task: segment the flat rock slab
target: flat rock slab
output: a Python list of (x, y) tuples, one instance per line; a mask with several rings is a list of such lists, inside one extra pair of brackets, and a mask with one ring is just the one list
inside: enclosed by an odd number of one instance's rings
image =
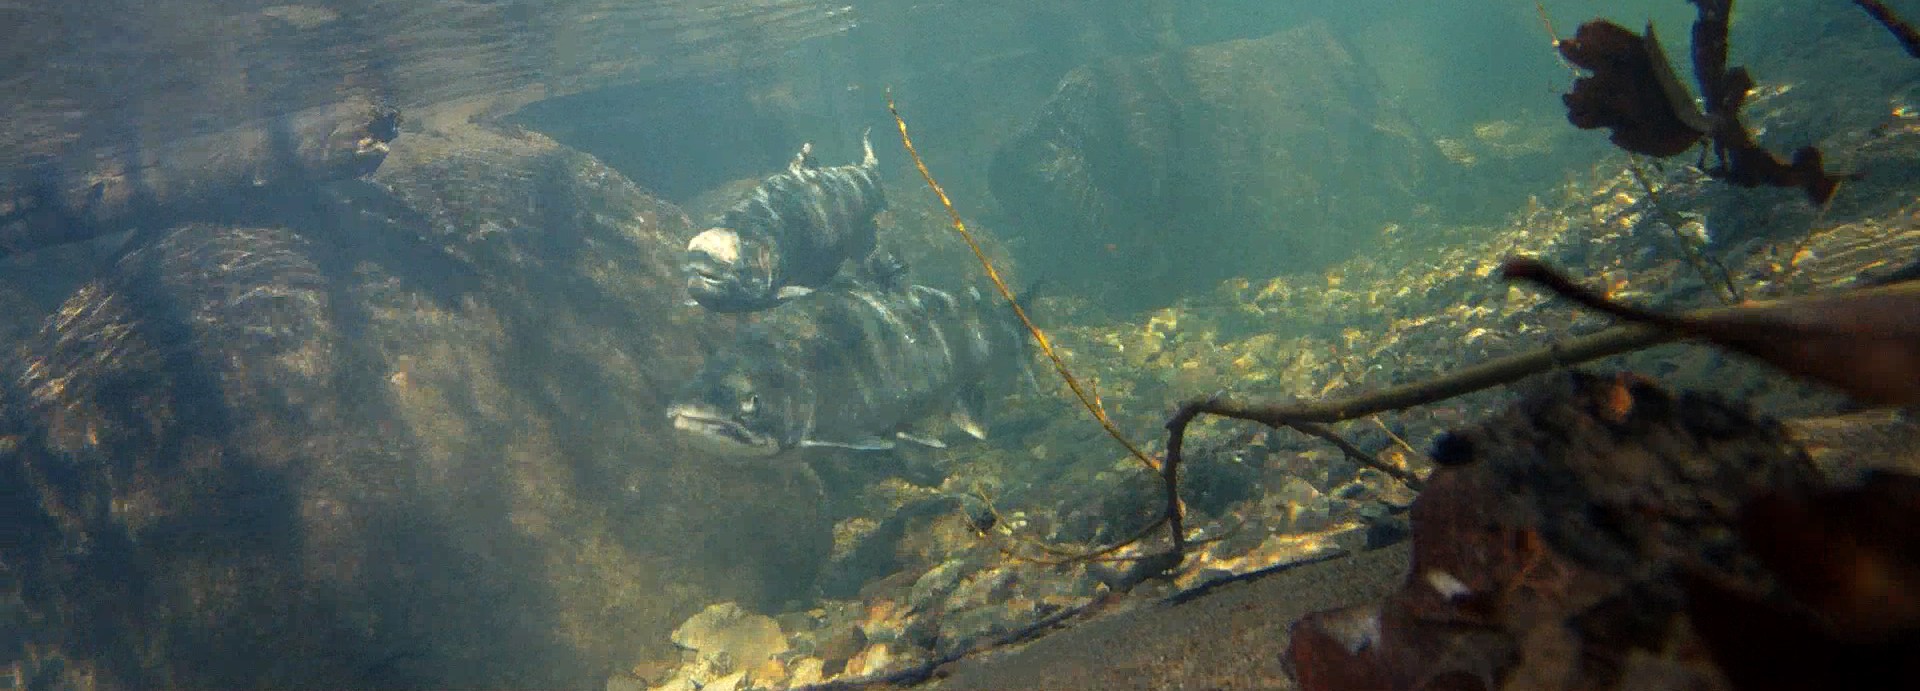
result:
[(1410, 554), (1404, 544), (1280, 572), (1263, 578), (1225, 586), (1208, 595), (1177, 605), (1156, 605), (1099, 618), (1037, 640), (1021, 648), (953, 663), (947, 677), (929, 688), (952, 689), (1051, 689), (1055, 691), (1145, 689), (1292, 689), (1296, 687), (1282, 667), (1292, 623), (1310, 613), (1382, 598), (1402, 581)]

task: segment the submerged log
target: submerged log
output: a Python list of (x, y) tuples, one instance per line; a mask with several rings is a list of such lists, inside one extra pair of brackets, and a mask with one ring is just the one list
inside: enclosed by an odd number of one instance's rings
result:
[(0, 257), (91, 239), (123, 231), (202, 217), (207, 210), (231, 206), (233, 201), (260, 198), (264, 192), (364, 176), (379, 168), (398, 132), (399, 112), (390, 106), (359, 98), (234, 129), (148, 146), (137, 141), (123, 146), (48, 158), (12, 173), (0, 175)]

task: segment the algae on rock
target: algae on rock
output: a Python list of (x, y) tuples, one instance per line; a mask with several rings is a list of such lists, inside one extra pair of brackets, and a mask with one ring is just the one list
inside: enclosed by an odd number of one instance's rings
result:
[(800, 595), (832, 544), (817, 485), (803, 470), (722, 465), (684, 451), (664, 424), (663, 401), (721, 333), (682, 303), (676, 260), (688, 231), (680, 214), (589, 157), (537, 136), (505, 135), (467, 126), (405, 136), (374, 180), (314, 188), (308, 209), (253, 226), (191, 224), (156, 233), (69, 297), (9, 365), (5, 432), (18, 440), (6, 470), (17, 487), (4, 508), (24, 530), (0, 550), (25, 587), (22, 606), (42, 622), (26, 634), (40, 654), (26, 662), (30, 674), (91, 676), (101, 688), (311, 686), (467, 686), (545, 688), (601, 683), (604, 669), (655, 641), (702, 604), (725, 598), (766, 607)]

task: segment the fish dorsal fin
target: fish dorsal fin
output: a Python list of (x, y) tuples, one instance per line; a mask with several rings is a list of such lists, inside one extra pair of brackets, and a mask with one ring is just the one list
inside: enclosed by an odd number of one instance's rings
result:
[(970, 436), (978, 440), (987, 439), (987, 430), (981, 419), (980, 411), (984, 408), (984, 396), (977, 387), (967, 387), (958, 393), (953, 408), (950, 412), (950, 420), (957, 427)]
[(814, 156), (811, 142), (805, 142), (790, 164), (789, 168), (795, 172), (807, 169), (816, 169), (820, 167), (817, 160)]

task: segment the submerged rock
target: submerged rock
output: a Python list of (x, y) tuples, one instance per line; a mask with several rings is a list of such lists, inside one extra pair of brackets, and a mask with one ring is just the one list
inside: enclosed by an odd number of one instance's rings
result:
[(832, 544), (816, 481), (802, 470), (717, 463), (682, 450), (664, 427), (664, 401), (720, 331), (683, 305), (675, 262), (689, 232), (680, 214), (593, 159), (536, 136), (505, 136), (467, 127), (403, 138), (374, 181), (316, 188), (306, 209), (251, 226), (189, 225), (151, 234), (96, 280), (79, 287), (8, 365), (4, 432), (21, 440), (8, 453), (0, 509), (20, 533), (0, 547), (34, 622), (26, 674), (48, 685), (90, 678), (97, 688), (218, 687), (579, 687), (596, 684), (642, 640), (665, 650), (667, 632), (695, 608), (720, 599), (762, 608), (803, 594)]
[(735, 602), (725, 602), (712, 605), (689, 619), (673, 632), (671, 639), (675, 645), (698, 652), (702, 657), (725, 655), (741, 670), (750, 670), (764, 664), (788, 649), (787, 640), (779, 624), (769, 617), (744, 610)]
[(146, 228), (187, 219), (232, 218), (246, 209), (299, 198), (299, 192), (314, 185), (361, 177), (378, 169), (399, 133), (400, 113), (389, 104), (357, 96), (342, 102), (198, 136), (157, 143), (124, 142), (90, 151), (38, 158), (32, 165), (0, 170), (0, 258), (139, 228)]
[(1140, 58), (1116, 58), (1069, 71), (1051, 100), (997, 152), (990, 171), (990, 187), (1000, 206), (1029, 230), (1026, 263), (1050, 267), (1049, 275), (1122, 310), (1165, 304), (1169, 296), (1209, 289), (1223, 279), (1316, 268), (1340, 259), (1376, 236), (1381, 226), (1413, 212), (1417, 185), (1444, 160), (1433, 146), (1416, 137), (1409, 119), (1391, 105), (1360, 61), (1323, 24), (1310, 24), (1259, 39), (1232, 41)]

